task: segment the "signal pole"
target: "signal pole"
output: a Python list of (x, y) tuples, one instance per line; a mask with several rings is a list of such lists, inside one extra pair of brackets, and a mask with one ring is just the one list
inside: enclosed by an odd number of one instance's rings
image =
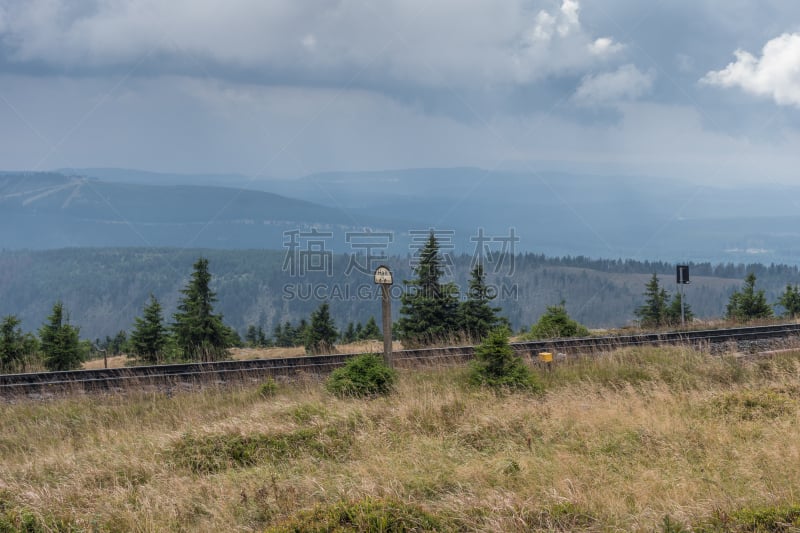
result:
[(681, 302), (681, 323), (682, 327), (685, 327), (685, 294), (684, 285), (685, 285), (690, 283), (689, 276), (689, 265), (677, 265), (676, 272), (676, 281), (678, 285)]

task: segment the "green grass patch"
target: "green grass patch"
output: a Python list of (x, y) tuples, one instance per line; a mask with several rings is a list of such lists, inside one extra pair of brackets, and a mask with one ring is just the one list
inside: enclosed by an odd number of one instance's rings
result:
[(282, 434), (260, 434), (244, 435), (233, 433), (202, 435), (186, 434), (176, 441), (169, 451), (169, 456), (175, 464), (198, 474), (209, 474), (232, 468), (240, 468), (293, 459), (305, 456), (329, 460), (343, 460), (348, 456), (353, 443), (352, 434), (336, 425), (323, 428), (305, 428)]
[(69, 521), (49, 515), (45, 516), (39, 515), (28, 509), (15, 506), (0, 494), (0, 533), (15, 533), (19, 532), (32, 533), (76, 533), (84, 530), (84, 529)]
[(567, 386), (580, 382), (593, 383), (615, 389), (627, 386), (637, 386), (645, 383), (662, 382), (677, 390), (698, 390), (707, 388), (709, 384), (729, 386), (745, 383), (757, 377), (758, 371), (747, 367), (733, 357), (714, 357), (680, 347), (667, 348), (637, 347), (589, 357), (583, 357), (555, 365), (552, 372), (543, 373), (542, 376), (548, 386)]
[(287, 414), (290, 419), (299, 424), (307, 424), (316, 419), (325, 419), (327, 416), (327, 411), (324, 405), (317, 403), (304, 403), (289, 410)]
[(711, 414), (718, 414), (734, 419), (745, 420), (775, 419), (793, 413), (796, 409), (796, 401), (785, 391), (777, 389), (749, 389), (729, 392), (711, 400), (706, 408)]
[(361, 532), (380, 533), (421, 532), (437, 531), (443, 532), (458, 531), (456, 525), (448, 519), (435, 516), (419, 507), (394, 500), (366, 498), (358, 501), (345, 501), (325, 506), (320, 506), (310, 511), (301, 512), (286, 522), (267, 529), (270, 533), (287, 533), (291, 532), (326, 533)]
[(778, 506), (741, 509), (728, 514), (719, 510), (712, 519), (693, 527), (691, 531), (706, 533), (720, 533), (724, 532), (739, 533), (774, 533), (795, 532), (800, 530), (800, 505)]

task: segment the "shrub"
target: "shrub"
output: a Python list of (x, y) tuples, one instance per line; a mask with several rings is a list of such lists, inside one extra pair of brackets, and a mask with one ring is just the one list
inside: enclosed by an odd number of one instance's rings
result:
[(258, 395), (265, 398), (274, 396), (277, 392), (278, 386), (277, 382), (271, 377), (267, 377), (263, 383), (259, 385), (258, 390)]
[(542, 315), (537, 323), (533, 325), (528, 333), (522, 337), (525, 340), (533, 340), (553, 338), (582, 337), (590, 336), (590, 332), (587, 328), (576, 321), (570, 318), (566, 310), (564, 301), (559, 306), (548, 306), (546, 313)]
[(509, 343), (509, 337), (510, 333), (507, 328), (501, 327), (490, 332), (484, 342), (475, 347), (475, 358), (469, 376), (470, 383), (479, 386), (486, 386), (496, 389), (524, 389), (536, 392), (542, 390), (542, 385), (520, 357), (515, 354)]
[(381, 357), (376, 354), (364, 354), (351, 359), (341, 368), (335, 370), (331, 375), (326, 384), (327, 390), (338, 397), (362, 397), (389, 394), (393, 388), (396, 377), (396, 371), (386, 365)]

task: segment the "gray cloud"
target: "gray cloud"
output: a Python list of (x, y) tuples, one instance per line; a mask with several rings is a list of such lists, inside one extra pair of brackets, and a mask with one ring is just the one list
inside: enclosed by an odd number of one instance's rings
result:
[(166, 66), (187, 61), (197, 63), (199, 73), (217, 74), (215, 66), (224, 64), (230, 69), (293, 73), (297, 76), (334, 79), (346, 85), (347, 74), (367, 70), (383, 78), (432, 87), (455, 85), (529, 83), (566, 72), (582, 72), (611, 58), (621, 47), (609, 36), (593, 36), (582, 27), (578, 0), (563, 0), (559, 7), (545, 2), (539, 10), (522, 0), (500, 3), (489, 0), (426, 2), (391, 0), (376, 5), (348, 0), (307, 3), (291, 1), (232, 0), (224, 4), (203, 0), (91, 2), (56, 0), (23, 0), (8, 4), (0, 30), (9, 63), (39, 62), (53, 68), (88, 70), (135, 64), (144, 57), (158, 57)]
[(655, 73), (651, 71), (645, 73), (640, 71), (632, 63), (619, 67), (616, 71), (584, 76), (573, 97), (579, 104), (590, 105), (613, 103), (625, 100), (632, 100), (637, 99), (651, 90), (655, 77)]
[[(733, 50), (758, 50), (777, 36), (790, 35), (800, 26), (800, 3), (789, 0), (744, 1), (676, 0), (671, 2), (547, 0), (444, 0), (440, 2), (328, 0), (316, 2), (234, 0), (223, 3), (206, 0), (7, 0), (0, 4), (0, 155), (5, 167), (28, 168), (118, 166), (170, 171), (241, 172), (252, 175), (296, 176), (320, 170), (468, 165), (522, 168), (548, 166), (592, 172), (617, 172), (707, 180), (793, 179), (800, 118), (793, 106), (777, 108), (772, 99), (793, 103), (793, 85), (770, 73), (767, 53), (725, 69)], [(714, 84), (697, 82), (708, 74)]]

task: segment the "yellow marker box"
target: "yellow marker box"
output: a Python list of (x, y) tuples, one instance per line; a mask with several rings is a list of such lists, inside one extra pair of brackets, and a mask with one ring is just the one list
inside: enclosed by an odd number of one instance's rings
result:
[(549, 352), (540, 352), (538, 355), (538, 360), (543, 363), (551, 363), (553, 360), (553, 354)]

